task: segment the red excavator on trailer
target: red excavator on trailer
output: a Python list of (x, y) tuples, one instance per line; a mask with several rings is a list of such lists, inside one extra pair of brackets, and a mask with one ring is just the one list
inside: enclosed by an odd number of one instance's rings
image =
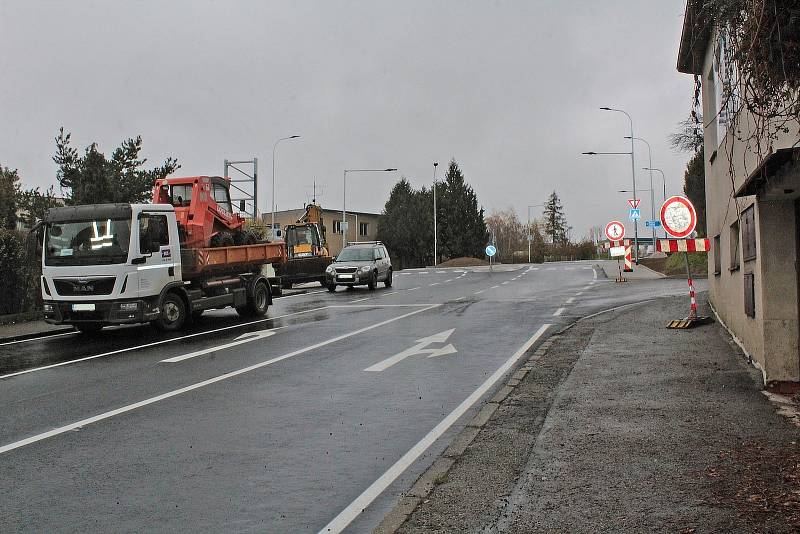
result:
[(193, 177), (165, 178), (157, 180), (153, 192), (152, 203), (157, 204), (171, 204), (174, 208), (181, 234), (181, 242), (190, 248), (211, 247), (222, 247), (254, 244), (257, 240), (255, 234), (244, 228), (245, 220), (238, 214), (233, 212), (230, 196), (230, 180), (219, 176), (197, 176)]

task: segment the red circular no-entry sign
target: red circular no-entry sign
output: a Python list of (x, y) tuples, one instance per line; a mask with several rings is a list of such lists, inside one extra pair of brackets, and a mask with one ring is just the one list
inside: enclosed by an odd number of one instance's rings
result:
[(623, 223), (618, 221), (611, 221), (606, 225), (605, 230), (605, 234), (607, 238), (611, 241), (618, 241), (623, 239), (625, 234), (625, 228)]
[(672, 196), (665, 201), (662, 206), (660, 212), (660, 220), (666, 232), (671, 236), (675, 238), (684, 238), (690, 235), (695, 229), (697, 222), (697, 216), (696, 211), (690, 200), (682, 196)]

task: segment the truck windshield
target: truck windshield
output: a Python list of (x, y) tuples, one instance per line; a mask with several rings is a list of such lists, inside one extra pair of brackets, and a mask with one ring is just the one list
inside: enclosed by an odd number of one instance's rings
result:
[(130, 219), (106, 219), (95, 221), (50, 222), (46, 233), (45, 250), (45, 264), (54, 266), (61, 265), (65, 266), (102, 264), (113, 263), (123, 263), (127, 261), (130, 237), (131, 223)]
[(374, 257), (373, 250), (372, 248), (346, 248), (337, 256), (337, 261), (373, 261)]

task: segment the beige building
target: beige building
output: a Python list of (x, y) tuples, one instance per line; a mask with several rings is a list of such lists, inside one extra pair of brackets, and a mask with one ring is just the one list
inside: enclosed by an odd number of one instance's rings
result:
[[(373, 241), (377, 239), (378, 214), (362, 212), (348, 212), (346, 214), (348, 223), (347, 236), (347, 242), (364, 241)], [(342, 234), (341, 229), (342, 211), (323, 209), (322, 221), (326, 240), (331, 254), (336, 255), (342, 250)], [(275, 223), (276, 229), (283, 229), (287, 225), (296, 223), (305, 213), (305, 208), (291, 210), (275, 211)], [(269, 213), (262, 213), (262, 220), (269, 226), (273, 214)]]
[[(800, 227), (800, 166), (797, 162), (800, 149), (793, 147), (800, 137), (796, 125), (772, 142), (772, 150), (760, 156), (735, 139), (729, 128), (731, 116), (739, 111), (732, 107), (736, 101), (722, 102), (722, 83), (732, 70), (726, 68), (726, 39), (716, 32), (712, 23), (699, 17), (694, 0), (690, 0), (687, 4), (678, 58), (678, 71), (700, 77), (703, 109), (707, 231), (712, 243), (708, 269), (710, 299), (717, 313), (762, 371), (765, 382), (800, 382), (800, 307), (798, 303), (798, 279)], [(752, 130), (752, 118), (743, 111), (739, 114), (737, 129), (747, 135)]]

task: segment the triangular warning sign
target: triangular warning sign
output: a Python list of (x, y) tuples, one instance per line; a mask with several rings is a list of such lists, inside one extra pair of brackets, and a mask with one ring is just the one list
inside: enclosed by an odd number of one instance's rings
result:
[(641, 200), (642, 199), (628, 199), (628, 202), (631, 207), (631, 208), (636, 209), (638, 206)]

